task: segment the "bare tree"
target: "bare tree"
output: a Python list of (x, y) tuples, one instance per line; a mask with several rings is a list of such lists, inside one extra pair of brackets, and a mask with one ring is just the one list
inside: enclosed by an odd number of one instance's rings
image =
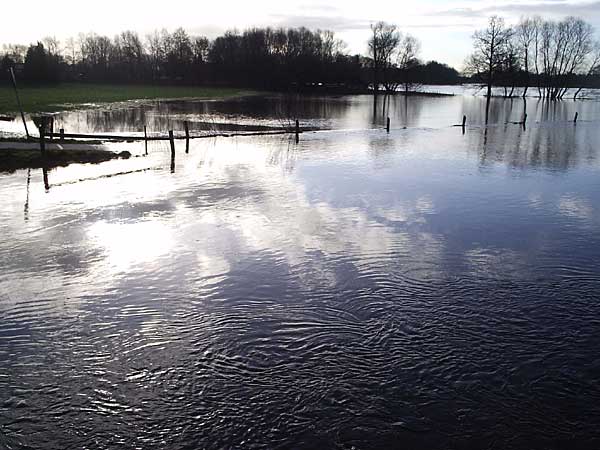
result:
[(522, 95), (525, 99), (530, 83), (530, 64), (532, 60), (537, 58), (537, 52), (534, 46), (537, 42), (537, 35), (539, 20), (539, 18), (522, 18), (521, 20), (515, 29), (515, 36), (516, 44), (525, 74), (524, 83), (524, 89)]
[[(506, 46), (506, 55), (502, 69), (501, 77), (504, 90), (504, 98), (512, 98), (516, 87), (520, 80), (521, 68), (521, 60), (519, 57), (519, 52), (517, 44), (514, 39), (510, 39)], [(509, 86), (511, 88), (509, 93), (508, 90)]]
[(72, 37), (65, 40), (64, 49), (65, 58), (68, 63), (72, 65), (76, 64), (78, 60), (78, 55), (76, 42), (74, 38)]
[(23, 63), (25, 60), (25, 56), (27, 52), (28, 48), (27, 46), (18, 44), (3, 44), (3, 51), (4, 55), (10, 59), (14, 63)]
[[(596, 41), (593, 45), (593, 50), (587, 62), (587, 70), (585, 74), (587, 78), (600, 72), (600, 41)], [(581, 91), (584, 88), (580, 86), (574, 94), (573, 99), (576, 100)]]
[(542, 23), (539, 46), (540, 50), (538, 63), (541, 68), (541, 81), (543, 85), (542, 96), (552, 100), (562, 99), (566, 93), (574, 74), (581, 72), (586, 67), (586, 62), (593, 51), (593, 27), (581, 19), (569, 17), (559, 22), (547, 21)]
[(497, 74), (501, 71), (507, 57), (508, 47), (512, 34), (512, 30), (506, 26), (504, 21), (501, 17), (493, 16), (489, 20), (488, 27), (483, 30), (476, 31), (473, 36), (474, 51), (467, 62), (467, 68), (470, 72), (484, 76), (487, 89), (487, 98), (491, 98), (492, 87), (496, 79)]
[(393, 56), (400, 42), (400, 34), (397, 30), (396, 26), (383, 22), (379, 22), (371, 26), (372, 35), (368, 42), (369, 54), (372, 61), (374, 95), (377, 95), (380, 83), (384, 83), (387, 81), (389, 70), (392, 66), (392, 62)]
[(406, 34), (400, 41), (398, 48), (397, 61), (397, 65), (400, 72), (400, 82), (406, 94), (407, 92), (417, 90), (421, 86), (415, 75), (415, 69), (420, 63), (418, 56), (421, 49), (421, 45), (419, 40), (411, 35)]
[(50, 36), (46, 36), (42, 41), (45, 47), (49, 54), (53, 55), (58, 56), (60, 52), (60, 42), (56, 37)]
[[(152, 75), (152, 79), (155, 80), (159, 77), (160, 72), (162, 63), (165, 55), (163, 51), (162, 36), (161, 32), (156, 30), (150, 34), (146, 35), (146, 48), (148, 52), (150, 64), (150, 70)], [(165, 29), (165, 33), (167, 33)]]

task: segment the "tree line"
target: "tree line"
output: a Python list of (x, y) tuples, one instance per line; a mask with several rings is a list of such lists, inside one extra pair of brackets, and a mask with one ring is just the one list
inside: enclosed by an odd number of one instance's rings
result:
[[(144, 37), (133, 31), (125, 31), (112, 38), (94, 33), (81, 35), (61, 42), (50, 36), (33, 45), (5, 45), (0, 55), (0, 69), (4, 75), (10, 67), (18, 67), (22, 79), (32, 83), (70, 81), (147, 83), (216, 84), (278, 89), (337, 88), (344, 89), (367, 90), (372, 83), (371, 74), (373, 62), (369, 56), (351, 55), (346, 51), (346, 44), (335, 36), (334, 32), (319, 30), (313, 31), (306, 28), (250, 28), (242, 32), (229, 31), (212, 40), (202, 36), (190, 36), (182, 27), (170, 33), (166, 30), (156, 31)], [(425, 63), (417, 59), (419, 42), (408, 37), (405, 44), (412, 43), (413, 52), (407, 55), (406, 69), (409, 65), (413, 77), (432, 83), (457, 83), (461, 80), (457, 71), (444, 64), (433, 61)], [(386, 88), (393, 89), (393, 83), (386, 81)]]
[(584, 87), (598, 86), (600, 81), (600, 42), (595, 40), (593, 27), (581, 18), (568, 17), (560, 21), (545, 20), (538, 16), (522, 18), (515, 26), (507, 26), (502, 17), (492, 16), (489, 20), (487, 28), (473, 33), (473, 51), (466, 63), (466, 70), (474, 80), (480, 82), (486, 87), (488, 99), (492, 94), (492, 87), (504, 87), (504, 97), (514, 97), (517, 88), (521, 88), (519, 94), (525, 97), (531, 88), (535, 89), (539, 97), (554, 100), (562, 99), (571, 88), (577, 88), (574, 94), (575, 99)]
[(394, 93), (418, 91), (423, 84), (456, 84), (466, 80), (482, 84), (489, 98), (494, 87), (504, 88), (504, 96), (527, 95), (534, 88), (539, 97), (554, 100), (562, 99), (572, 87), (576, 88), (575, 97), (586, 87), (600, 85), (600, 44), (595, 40), (593, 27), (581, 18), (568, 17), (560, 21), (545, 20), (538, 16), (522, 18), (519, 23), (509, 27), (498, 15), (489, 19), (487, 27), (473, 34), (473, 53), (465, 60), (465, 79), (453, 68), (435, 61), (423, 62), (420, 57), (421, 44), (415, 37), (401, 32), (396, 25), (382, 22), (371, 25), (366, 56), (349, 54), (344, 43), (331, 31), (300, 28), (253, 28), (242, 31), (228, 31), (213, 40), (203, 36), (191, 36), (183, 29), (156, 31), (142, 38), (135, 31), (125, 31), (112, 38), (91, 33), (62, 41), (49, 37), (30, 46), (5, 45), (0, 55), (0, 69), (4, 74), (11, 66), (20, 69), (20, 78), (32, 83), (68, 81), (185, 84), (213, 84), (284, 90), (329, 89)]

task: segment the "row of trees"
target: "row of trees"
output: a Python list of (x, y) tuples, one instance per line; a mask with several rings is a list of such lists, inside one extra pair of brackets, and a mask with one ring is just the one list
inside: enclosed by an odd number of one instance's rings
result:
[[(402, 81), (406, 90), (416, 86), (415, 80), (426, 80), (431, 83), (456, 83), (460, 81), (458, 72), (448, 66), (435, 62), (424, 64), (418, 60), (419, 42), (411, 36), (402, 36), (393, 26), (395, 45), (393, 62), (391, 53), (381, 56), (377, 49), (378, 43), (373, 46), (374, 58), (348, 54), (344, 43), (330, 31), (312, 31), (305, 28), (252, 28), (242, 32), (230, 31), (212, 40), (202, 36), (191, 36), (181, 28), (174, 31), (156, 31), (142, 38), (136, 32), (126, 31), (112, 38), (95, 34), (82, 34), (62, 42), (50, 37), (30, 47), (15, 45), (5, 46), (0, 58), (0, 69), (3, 73), (12, 66), (25, 67), (21, 77), (30, 82), (52, 82), (60, 80), (79, 80), (99, 82), (141, 82), (234, 84), (244, 86), (275, 88), (318, 86), (365, 89), (373, 83), (371, 72), (373, 65), (382, 75), (381, 82), (388, 91), (396, 90)], [(385, 33), (389, 25), (377, 24), (377, 33)]]
[[(208, 83), (281, 89), (300, 88), (319, 86), (364, 89), (371, 87), (376, 94), (381, 89), (390, 92), (418, 90), (421, 83), (456, 83), (462, 81), (457, 71), (436, 61), (425, 64), (419, 59), (421, 44), (415, 37), (403, 33), (393, 24), (379, 22), (371, 26), (371, 35), (367, 44), (368, 56), (349, 55), (343, 42), (330, 31), (312, 31), (305, 28), (252, 28), (242, 32), (230, 31), (212, 40), (202, 36), (190, 36), (184, 29), (155, 31), (142, 39), (136, 32), (126, 31), (112, 38), (95, 34), (80, 35), (77, 39), (69, 39), (62, 43), (51, 37), (31, 46), (5, 46), (0, 61), (0, 70), (23, 66), (22, 77), (31, 82), (51, 82), (61, 80), (76, 80), (122, 82)], [(502, 18), (493, 15), (485, 29), (476, 32), (473, 36), (474, 49), (466, 64), (466, 73), (486, 87), (488, 97), (492, 95), (492, 87), (503, 87), (507, 97), (518, 92), (524, 96), (534, 87), (540, 97), (556, 100), (564, 97), (569, 87), (583, 87), (585, 81), (600, 75), (600, 44), (594, 40), (594, 31), (591, 25), (579, 18), (569, 17), (559, 22), (544, 20), (539, 17), (524, 18), (514, 26), (507, 26)]]
[[(30, 81), (39, 81), (39, 77), (52, 82), (60, 76), (64, 79), (82, 79), (91, 81), (164, 82), (183, 82), (194, 83), (213, 82), (271, 86), (333, 79), (345, 82), (359, 82), (362, 59), (346, 55), (343, 43), (328, 31), (312, 31), (305, 28), (288, 29), (255, 28), (239, 33), (235, 31), (228, 32), (212, 41), (203, 36), (193, 37), (181, 28), (171, 33), (166, 30), (156, 31), (142, 39), (136, 32), (126, 31), (112, 38), (95, 34), (80, 35), (77, 39), (68, 39), (63, 45), (54, 38), (47, 38), (29, 48), (17, 45), (5, 46), (0, 62), (0, 69), (25, 64), (25, 78)], [(47, 70), (38, 70), (38, 76), (30, 78), (27, 68), (36, 66), (37, 70), (47, 65)], [(29, 53), (33, 51), (37, 54), (31, 59)], [(56, 62), (50, 66), (49, 61)]]
[(516, 87), (523, 87), (521, 94), (524, 98), (531, 87), (536, 87), (539, 97), (553, 100), (562, 99), (571, 87), (579, 87), (574, 94), (575, 99), (583, 87), (582, 78), (600, 74), (600, 43), (594, 40), (594, 31), (592, 26), (580, 18), (570, 17), (558, 22), (545, 20), (537, 16), (524, 18), (516, 25), (512, 27), (507, 26), (502, 18), (494, 16), (489, 19), (488, 27), (473, 34), (474, 50), (467, 61), (466, 70), (476, 79), (486, 86), (488, 99), (492, 93), (492, 86), (504, 86), (505, 96), (513, 96)]

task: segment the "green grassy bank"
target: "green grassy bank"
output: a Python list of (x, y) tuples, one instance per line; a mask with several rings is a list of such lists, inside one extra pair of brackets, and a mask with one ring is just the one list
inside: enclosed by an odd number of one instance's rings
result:
[[(66, 83), (53, 86), (42, 86), (38, 87), (24, 86), (19, 89), (22, 104), (26, 113), (51, 112), (67, 109), (88, 103), (107, 103), (131, 100), (170, 99), (191, 98), (219, 99), (252, 93), (246, 90), (229, 88), (170, 86), (133, 85)], [(9, 115), (18, 113), (18, 108), (13, 88), (9, 85), (0, 85), (0, 114)]]

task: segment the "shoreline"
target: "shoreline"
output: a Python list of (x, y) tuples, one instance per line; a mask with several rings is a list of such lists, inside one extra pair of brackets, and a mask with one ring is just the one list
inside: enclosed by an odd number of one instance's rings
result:
[(35, 148), (19, 142), (4, 142), (0, 146), (0, 173), (12, 173), (18, 170), (27, 169), (44, 168), (49, 169), (57, 167), (63, 167), (73, 164), (100, 163), (116, 159), (128, 159), (132, 156), (130, 152), (124, 151), (118, 153), (100, 148), (96, 146), (82, 144), (78, 145), (73, 144), (68, 148), (48, 148), (45, 155), (41, 154), (39, 147), (35, 146)]

